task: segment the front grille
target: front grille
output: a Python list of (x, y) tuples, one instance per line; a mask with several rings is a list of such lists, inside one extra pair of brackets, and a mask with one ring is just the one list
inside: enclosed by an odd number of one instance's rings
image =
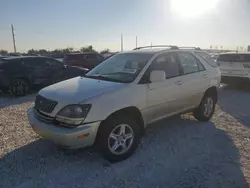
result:
[(42, 95), (38, 95), (36, 96), (35, 105), (35, 109), (36, 109), (43, 112), (47, 113), (51, 113), (54, 109), (58, 103), (55, 101), (49, 99), (45, 99), (47, 98), (40, 96)]
[(54, 118), (46, 115), (40, 112), (39, 110), (35, 109), (35, 115), (38, 120), (48, 123), (52, 123)]

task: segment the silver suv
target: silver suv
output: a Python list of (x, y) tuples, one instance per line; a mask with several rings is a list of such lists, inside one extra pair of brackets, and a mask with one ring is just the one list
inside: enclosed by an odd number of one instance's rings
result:
[(195, 118), (201, 121), (209, 121), (213, 114), (217, 100), (217, 89), (220, 85), (221, 75), (220, 71), (215, 62), (207, 53), (195, 48), (180, 48), (176, 46), (151, 46), (147, 47), (137, 48), (131, 51), (119, 53), (107, 59), (88, 73), (83, 77), (78, 77), (61, 82), (42, 89), (37, 95), (34, 107), (28, 110), (28, 119), (34, 131), (43, 137), (53, 141), (57, 144), (69, 148), (78, 148), (90, 146), (96, 144), (104, 156), (110, 161), (120, 161), (129, 157), (136, 149), (142, 134), (147, 125), (161, 119), (181, 113), (189, 111), (193, 112)]

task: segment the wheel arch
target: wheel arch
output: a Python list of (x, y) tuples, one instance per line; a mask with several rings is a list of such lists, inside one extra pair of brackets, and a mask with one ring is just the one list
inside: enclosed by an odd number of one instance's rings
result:
[(139, 126), (141, 134), (143, 134), (145, 129), (144, 121), (142, 115), (140, 111), (137, 107), (133, 106), (129, 106), (131, 107), (126, 107), (118, 110), (110, 114), (106, 119), (102, 121), (98, 129), (97, 134), (96, 140), (97, 140), (100, 134), (101, 127), (104, 126), (105, 122), (110, 119), (113, 118), (120, 116), (124, 116), (125, 115), (134, 118)]
[(218, 91), (217, 87), (213, 86), (209, 88), (208, 88), (205, 93), (204, 96), (209, 94), (213, 96), (214, 96), (216, 101), (215, 102), (219, 101), (218, 100)]
[(15, 76), (17, 77), (13, 77), (10, 82), (10, 84), (11, 84), (13, 80), (20, 79), (25, 80), (30, 86), (31, 82), (30, 79), (26, 78), (28, 77), (20, 76)]

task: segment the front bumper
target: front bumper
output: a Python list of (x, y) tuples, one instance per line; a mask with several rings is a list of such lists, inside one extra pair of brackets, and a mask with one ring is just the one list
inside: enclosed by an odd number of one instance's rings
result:
[(95, 141), (100, 122), (97, 122), (81, 125), (75, 128), (69, 128), (58, 126), (53, 124), (47, 123), (40, 121), (36, 118), (35, 112), (33, 108), (30, 108), (27, 113), (29, 122), (35, 132), (44, 138), (52, 141), (57, 144), (70, 149), (74, 149), (87, 147), (93, 145)]

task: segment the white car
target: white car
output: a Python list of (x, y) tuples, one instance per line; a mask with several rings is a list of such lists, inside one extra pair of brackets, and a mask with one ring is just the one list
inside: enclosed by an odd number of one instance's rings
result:
[(246, 53), (229, 52), (231, 53), (226, 53), (220, 54), (217, 60), (220, 66), (219, 67), (221, 71), (222, 78), (225, 82), (229, 81), (238, 80), (245, 80), (250, 81), (250, 53), (244, 52)]
[(88, 73), (83, 77), (78, 77), (52, 85), (41, 90), (36, 97), (35, 106), (28, 110), (28, 119), (34, 131), (43, 137), (51, 140), (58, 144), (67, 148), (78, 148), (91, 146), (95, 144), (99, 147), (104, 156), (110, 161), (120, 161), (129, 157), (136, 149), (143, 132), (147, 125), (154, 122), (173, 115), (190, 111), (193, 112), (195, 118), (201, 121), (208, 121), (213, 115), (217, 98), (217, 90), (220, 84), (221, 76), (220, 71), (215, 62), (207, 53), (200, 50), (180, 48), (173, 46), (167, 46), (164, 48), (155, 48), (150, 46), (151, 49), (138, 48), (132, 51), (119, 53), (107, 59)]

